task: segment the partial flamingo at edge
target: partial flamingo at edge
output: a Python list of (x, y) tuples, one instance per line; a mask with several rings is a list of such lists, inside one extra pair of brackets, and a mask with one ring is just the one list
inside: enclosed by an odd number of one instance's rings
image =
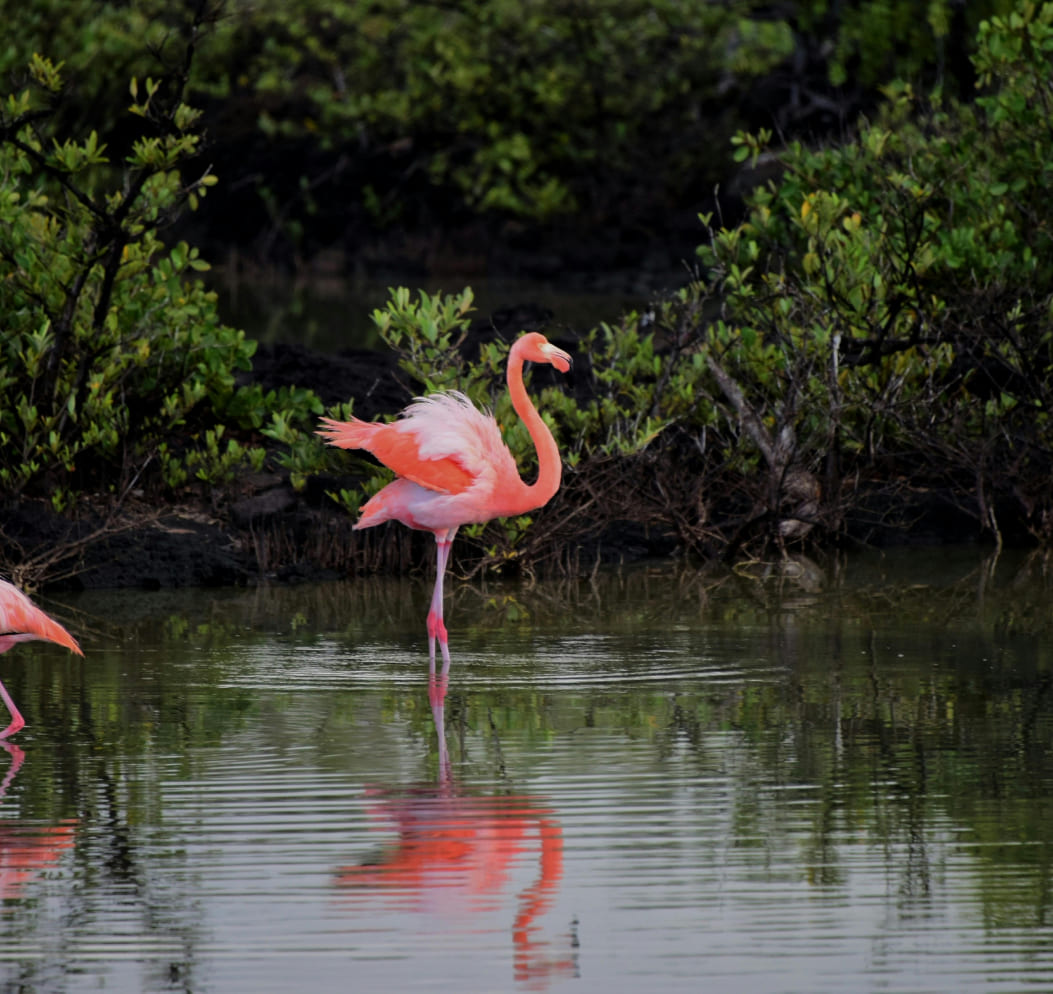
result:
[[(0, 655), (19, 642), (33, 640), (49, 641), (64, 646), (79, 655), (84, 655), (77, 642), (67, 630), (38, 607), (19, 589), (7, 581), (0, 580)], [(0, 680), (0, 696), (11, 715), (11, 722), (0, 734), (0, 742), (21, 730), (25, 725), (24, 719), (4, 685)]]

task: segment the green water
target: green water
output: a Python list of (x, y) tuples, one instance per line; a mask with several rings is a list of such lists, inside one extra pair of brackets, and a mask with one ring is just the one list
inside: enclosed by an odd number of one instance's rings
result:
[(0, 991), (638, 991), (1033, 991), (1053, 988), (1053, 700), (1053, 582), (1043, 561), (956, 550), (860, 557), (808, 572), (809, 583), (639, 568), (566, 584), (450, 584), (447, 612), (454, 666), (441, 713), (429, 706), (424, 625), (429, 579), (224, 591), (89, 594), (47, 605), (82, 639), (84, 661), (45, 644), (22, 644), (0, 659), (0, 673), (29, 723), (0, 762)]

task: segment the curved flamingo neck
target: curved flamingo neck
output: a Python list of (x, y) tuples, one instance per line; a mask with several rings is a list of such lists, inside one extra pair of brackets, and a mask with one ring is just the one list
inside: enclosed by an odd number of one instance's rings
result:
[(521, 338), (510, 350), (507, 368), (507, 380), (509, 393), (514, 409), (526, 426), (537, 452), (539, 469), (536, 481), (532, 484), (523, 484), (522, 507), (512, 513), (523, 513), (540, 507), (549, 501), (559, 488), (561, 480), (562, 464), (557, 445), (550, 431), (528, 395), (523, 380), (523, 359), (520, 348)]

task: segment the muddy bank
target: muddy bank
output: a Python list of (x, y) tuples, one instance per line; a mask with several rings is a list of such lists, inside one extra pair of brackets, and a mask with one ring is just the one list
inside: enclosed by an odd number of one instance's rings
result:
[[(207, 587), (330, 579), (372, 571), (430, 569), (433, 552), (431, 536), (392, 525), (352, 534), (352, 522), (325, 494), (357, 483), (356, 477), (313, 477), (299, 493), (280, 472), (245, 475), (228, 493), (203, 495), (198, 500), (161, 508), (133, 498), (113, 517), (85, 502), (72, 522), (53, 514), (46, 502), (24, 501), (6, 509), (0, 547), (8, 562), (23, 565), (25, 579), (54, 589)], [(313, 389), (327, 405), (354, 396), (357, 413), (366, 420), (398, 411), (416, 390), (387, 353), (352, 350), (326, 354), (295, 344), (260, 345), (249, 377), (267, 389), (294, 385)], [(962, 495), (936, 489), (899, 487), (893, 499), (879, 486), (859, 499), (838, 540), (841, 545), (933, 545), (978, 541), (981, 536), (978, 518)], [(612, 517), (585, 528), (559, 561), (586, 573), (599, 564), (685, 557), (683, 545), (672, 525)], [(485, 338), (514, 338), (522, 328), (544, 327), (552, 314), (525, 304), (477, 321), (464, 348), (471, 354)], [(584, 355), (562, 386), (580, 397), (587, 392), (588, 364)], [(553, 503), (553, 514), (565, 513), (576, 496), (572, 479)], [(471, 569), (471, 556), (455, 555), (464, 569)], [(573, 351), (574, 342), (559, 343)]]

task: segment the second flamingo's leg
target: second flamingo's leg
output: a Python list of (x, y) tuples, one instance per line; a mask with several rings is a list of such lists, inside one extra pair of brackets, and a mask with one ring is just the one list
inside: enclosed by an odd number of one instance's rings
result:
[(10, 713), (12, 719), (9, 725), (0, 734), (0, 740), (3, 740), (22, 729), (25, 724), (23, 717), (17, 708), (8, 692), (0, 680), (0, 696)]
[[(0, 680), (0, 697), (10, 713), (11, 721), (9, 725), (0, 732), (0, 743), (19, 731), (25, 726), (25, 722), (9, 693)], [(35, 639), (36, 635), (26, 632), (16, 632), (0, 635), (0, 654), (4, 653), (18, 643)]]
[(443, 618), (443, 583), (456, 528), (443, 532), (436, 533), (437, 561), (437, 572), (432, 600), (427, 619), (427, 627), (429, 639), (429, 655), (430, 673), (434, 676), (436, 663), (435, 644), (437, 638), (443, 661), (442, 676), (448, 676), (451, 660), (448, 645), (448, 634)]

